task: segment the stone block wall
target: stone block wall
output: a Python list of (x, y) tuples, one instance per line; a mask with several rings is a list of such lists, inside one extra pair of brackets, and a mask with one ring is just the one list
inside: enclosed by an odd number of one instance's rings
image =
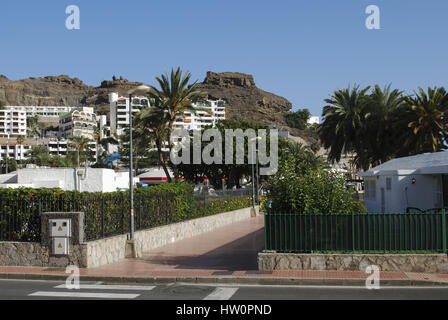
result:
[(87, 267), (87, 244), (70, 246), (70, 254), (67, 256), (56, 257), (50, 255), (50, 249), (48, 246), (44, 246), (40, 243), (24, 242), (0, 242), (0, 266), (25, 266), (48, 267), (64, 267), (68, 265), (76, 265), (80, 267)]
[(96, 267), (107, 264), (115, 262), (125, 258), (125, 247), (127, 239), (127, 234), (123, 235), (120, 235), (98, 240), (87, 242), (87, 263), (86, 267)]
[(258, 254), (258, 265), (260, 271), (287, 270), (326, 270), (349, 271), (365, 271), (366, 267), (370, 265), (375, 265), (379, 267), (381, 271), (423, 272), (430, 273), (448, 273), (448, 258), (446, 254), (296, 254), (268, 252), (264, 252)]

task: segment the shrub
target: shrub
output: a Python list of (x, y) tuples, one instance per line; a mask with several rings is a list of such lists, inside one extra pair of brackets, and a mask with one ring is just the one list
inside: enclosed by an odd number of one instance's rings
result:
[(302, 109), (304, 110), (299, 110), (295, 112), (286, 114), (285, 116), (285, 120), (288, 125), (292, 128), (295, 128), (303, 130), (307, 127), (307, 121), (308, 121), (310, 117), (310, 113), (308, 109)]
[(345, 181), (343, 177), (336, 175), (329, 171), (323, 168), (309, 168), (303, 163), (297, 162), (295, 158), (291, 155), (286, 155), (279, 166), (279, 171), (271, 178), (268, 190), (268, 200), (272, 201), (272, 206), (271, 210), (275, 212), (291, 212), (307, 214), (322, 214), (326, 213), (345, 214), (361, 210), (360, 205), (353, 200), (351, 190), (347, 191), (345, 187)]

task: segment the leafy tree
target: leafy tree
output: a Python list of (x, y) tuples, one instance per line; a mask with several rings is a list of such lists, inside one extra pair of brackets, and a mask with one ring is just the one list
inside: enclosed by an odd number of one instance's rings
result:
[[(244, 131), (248, 129), (254, 129), (256, 133), (258, 129), (266, 129), (268, 134), (268, 139), (267, 150), (269, 150), (269, 133), (268, 126), (264, 124), (242, 119), (243, 120), (221, 120), (217, 122), (216, 127), (220, 132), (222, 139), (222, 148), (221, 152), (223, 159), (222, 164), (206, 164), (202, 162), (199, 164), (193, 164), (193, 137), (191, 132), (190, 139), (190, 164), (182, 164), (178, 165), (179, 173), (188, 181), (195, 183), (201, 182), (205, 176), (208, 178), (211, 185), (219, 189), (222, 185), (221, 178), (227, 178), (226, 184), (228, 188), (236, 187), (241, 187), (240, 182), (243, 177), (251, 178), (252, 168), (248, 161), (248, 138), (245, 136), (244, 147), (244, 164), (236, 164), (236, 140), (234, 137), (233, 146), (233, 158), (234, 164), (225, 164), (224, 158), (225, 156), (225, 147), (226, 143), (225, 130), (230, 129), (234, 130), (239, 129)], [(208, 142), (202, 142), (201, 147), (201, 153), (208, 144)], [(260, 184), (265, 177), (260, 175)]]
[(17, 163), (15, 159), (13, 158), (8, 157), (1, 159), (2, 173), (7, 173), (18, 170), (17, 169)]
[(307, 122), (309, 119), (311, 115), (308, 109), (302, 109), (304, 110), (299, 110), (295, 112), (286, 114), (285, 116), (285, 120), (289, 127), (295, 128), (303, 130), (307, 127)]
[(43, 145), (36, 145), (31, 148), (31, 149), (28, 155), (28, 161), (26, 162), (30, 163), (35, 164), (39, 166), (48, 166), (49, 163), (51, 158), (47, 148)]

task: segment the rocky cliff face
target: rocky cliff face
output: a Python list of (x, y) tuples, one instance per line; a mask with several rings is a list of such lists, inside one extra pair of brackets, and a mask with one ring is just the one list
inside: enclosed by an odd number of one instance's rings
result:
[[(108, 115), (109, 111), (108, 93), (117, 92), (124, 96), (129, 89), (141, 84), (136, 82), (131, 82), (121, 77), (118, 79), (114, 76), (112, 80), (103, 81), (99, 87), (88, 86), (79, 79), (69, 77), (65, 75), (40, 78), (31, 78), (13, 81), (4, 76), (0, 75), (0, 101), (4, 101), (7, 105), (68, 106), (86, 105), (95, 107), (97, 113)], [(304, 142), (311, 142), (309, 135), (304, 131), (288, 128), (283, 116), (292, 109), (292, 104), (286, 99), (258, 88), (252, 75), (230, 72), (218, 73), (208, 72), (204, 81), (198, 85), (199, 90), (206, 92), (211, 99), (222, 99), (226, 101), (227, 119), (234, 119), (243, 118), (273, 124), (290, 130), (292, 134), (303, 137)]]
[(124, 78), (117, 79), (115, 78), (111, 81), (103, 81), (100, 87), (96, 87), (88, 86), (77, 78), (71, 78), (65, 75), (59, 76), (50, 76), (42, 78), (31, 78), (14, 81), (10, 80), (4, 76), (0, 76), (0, 101), (5, 101), (7, 105), (63, 106), (77, 106), (81, 105), (94, 106), (99, 114), (107, 114), (109, 111), (109, 103), (108, 94), (111, 92), (117, 92), (124, 95), (130, 89), (142, 83), (130, 82)]
[(252, 75), (231, 72), (219, 73), (208, 72), (206, 77), (202, 84), (198, 85), (199, 90), (206, 92), (210, 98), (215, 99), (221, 98), (226, 101), (227, 118), (232, 119), (243, 118), (275, 124), (284, 127), (286, 126), (284, 115), (292, 108), (292, 104), (284, 98), (262, 90), (256, 87), (254, 79)]

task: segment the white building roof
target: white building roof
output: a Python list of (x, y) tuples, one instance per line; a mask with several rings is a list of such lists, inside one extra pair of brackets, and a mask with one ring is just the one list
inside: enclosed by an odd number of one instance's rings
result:
[(448, 174), (448, 154), (447, 150), (442, 152), (420, 154), (418, 155), (393, 159), (371, 169), (363, 173), (360, 173), (359, 176), (370, 176), (393, 175), (427, 174)]

